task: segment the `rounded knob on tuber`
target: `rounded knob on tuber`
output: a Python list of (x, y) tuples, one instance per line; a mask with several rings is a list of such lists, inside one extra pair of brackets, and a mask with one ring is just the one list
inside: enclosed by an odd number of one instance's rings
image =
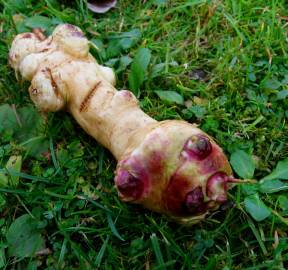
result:
[(204, 201), (204, 195), (201, 187), (197, 187), (191, 191), (187, 193), (184, 204), (185, 209), (191, 214), (197, 214), (205, 212), (206, 208)]
[(121, 170), (118, 174), (116, 179), (115, 179), (118, 190), (119, 191), (121, 196), (127, 201), (131, 201), (136, 200), (142, 195), (144, 189), (144, 185), (143, 181), (139, 178), (135, 176), (134, 176), (129, 172), (125, 170)]
[(206, 136), (200, 135), (195, 135), (188, 139), (184, 146), (183, 151), (185, 151), (185, 154), (190, 158), (196, 158), (200, 160), (202, 160), (209, 156), (211, 154), (212, 150), (212, 146), (210, 141)]
[(210, 199), (221, 203), (226, 201), (227, 199), (227, 191), (228, 187), (227, 185), (229, 178), (226, 173), (222, 172), (217, 172), (210, 177), (207, 182), (207, 194)]

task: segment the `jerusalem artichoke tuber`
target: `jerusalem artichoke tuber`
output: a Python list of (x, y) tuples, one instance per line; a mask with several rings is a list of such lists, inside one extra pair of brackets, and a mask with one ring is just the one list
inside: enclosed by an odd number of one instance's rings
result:
[(126, 90), (117, 91), (114, 87), (115, 83), (115, 77), (112, 69), (99, 65), (89, 52), (89, 42), (78, 27), (68, 24), (58, 25), (50, 37), (43, 40), (37, 33), (25, 33), (17, 35), (13, 42), (9, 56), (10, 63), (15, 70), (21, 74), (24, 79), (32, 81), (29, 91), (32, 100), (41, 111), (56, 111), (65, 109), (69, 111), (85, 131), (110, 150), (118, 161), (115, 179), (115, 183), (122, 200), (138, 203), (149, 209), (166, 214), (183, 223), (193, 223), (204, 218), (208, 212), (214, 209), (227, 200), (227, 191), (229, 184), (233, 179), (231, 168), (221, 148), (205, 133), (193, 125), (183, 121), (170, 120), (158, 122), (147, 115), (139, 108), (137, 100), (133, 94)]

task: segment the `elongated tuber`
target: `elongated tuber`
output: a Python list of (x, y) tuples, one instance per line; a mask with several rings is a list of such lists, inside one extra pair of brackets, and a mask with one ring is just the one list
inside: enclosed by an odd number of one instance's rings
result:
[(151, 118), (140, 109), (137, 100), (133, 94), (126, 90), (117, 91), (114, 87), (115, 83), (115, 77), (112, 69), (99, 65), (89, 52), (89, 42), (78, 27), (66, 23), (57, 27), (49, 38), (45, 38), (37, 32), (20, 34), (15, 37), (9, 55), (10, 64), (23, 78), (32, 82), (29, 91), (32, 100), (41, 111), (57, 111), (63, 109), (69, 111), (85, 131), (110, 150), (118, 161), (115, 179), (115, 184), (122, 200), (140, 204), (149, 209), (166, 214), (183, 223), (193, 223), (204, 218), (211, 211), (227, 200), (227, 190), (233, 179), (231, 168), (221, 148), (206, 134), (195, 126), (184, 121), (170, 120), (159, 122)]

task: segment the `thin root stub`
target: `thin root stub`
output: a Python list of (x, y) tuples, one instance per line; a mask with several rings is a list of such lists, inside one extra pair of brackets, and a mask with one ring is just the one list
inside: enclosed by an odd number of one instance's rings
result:
[(56, 27), (51, 36), (47, 37), (37, 30), (32, 33), (24, 33), (16, 36), (12, 44), (9, 55), (10, 65), (26, 79), (32, 82), (29, 89), (31, 98), (39, 110), (47, 112), (66, 109), (86, 132), (111, 151), (118, 161), (115, 179), (116, 187), (122, 200), (140, 204), (147, 208), (167, 215), (183, 223), (189, 224), (200, 220), (227, 200), (227, 189), (234, 183), (241, 182), (233, 178), (232, 171), (228, 161), (222, 150), (211, 137), (193, 125), (184, 121), (170, 120), (159, 122), (151, 118), (140, 109), (136, 97), (130, 92), (126, 90), (117, 91), (114, 87), (115, 83), (115, 76), (112, 69), (99, 65), (89, 51), (89, 42), (79, 27), (68, 24), (63, 24)]
[(253, 179), (238, 179), (231, 177), (228, 178), (228, 183), (241, 184), (257, 184), (258, 182), (257, 180)]

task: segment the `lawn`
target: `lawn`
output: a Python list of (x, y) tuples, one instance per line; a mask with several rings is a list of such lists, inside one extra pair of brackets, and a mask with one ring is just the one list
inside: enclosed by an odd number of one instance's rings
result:
[[(101, 15), (92, 13), (87, 9), (85, 0), (66, 1), (54, 0), (37, 1), (31, 0), (0, 0), (0, 214), (0, 269), (204, 269), (247, 269), (288, 269), (288, 49), (288, 3), (284, 0), (152, 0), (118, 1), (117, 8)], [(39, 114), (31, 102), (27, 90), (30, 84), (20, 79), (8, 64), (8, 50), (15, 35), (39, 26), (48, 34), (61, 22), (75, 24), (83, 30), (91, 42), (91, 52), (100, 63), (114, 68), (117, 75), (117, 89), (131, 89), (139, 99), (141, 108), (157, 120), (182, 119), (196, 124), (215, 139), (224, 150), (232, 165), (236, 176), (242, 179), (256, 179), (258, 183), (237, 185), (229, 193), (229, 202), (202, 222), (191, 227), (182, 226), (165, 217), (135, 205), (122, 203), (113, 184), (113, 178), (116, 162), (111, 154), (83, 131), (68, 113)], [(139, 56), (149, 60), (141, 69), (142, 79), (135, 84), (131, 78), (136, 75), (133, 66)]]

